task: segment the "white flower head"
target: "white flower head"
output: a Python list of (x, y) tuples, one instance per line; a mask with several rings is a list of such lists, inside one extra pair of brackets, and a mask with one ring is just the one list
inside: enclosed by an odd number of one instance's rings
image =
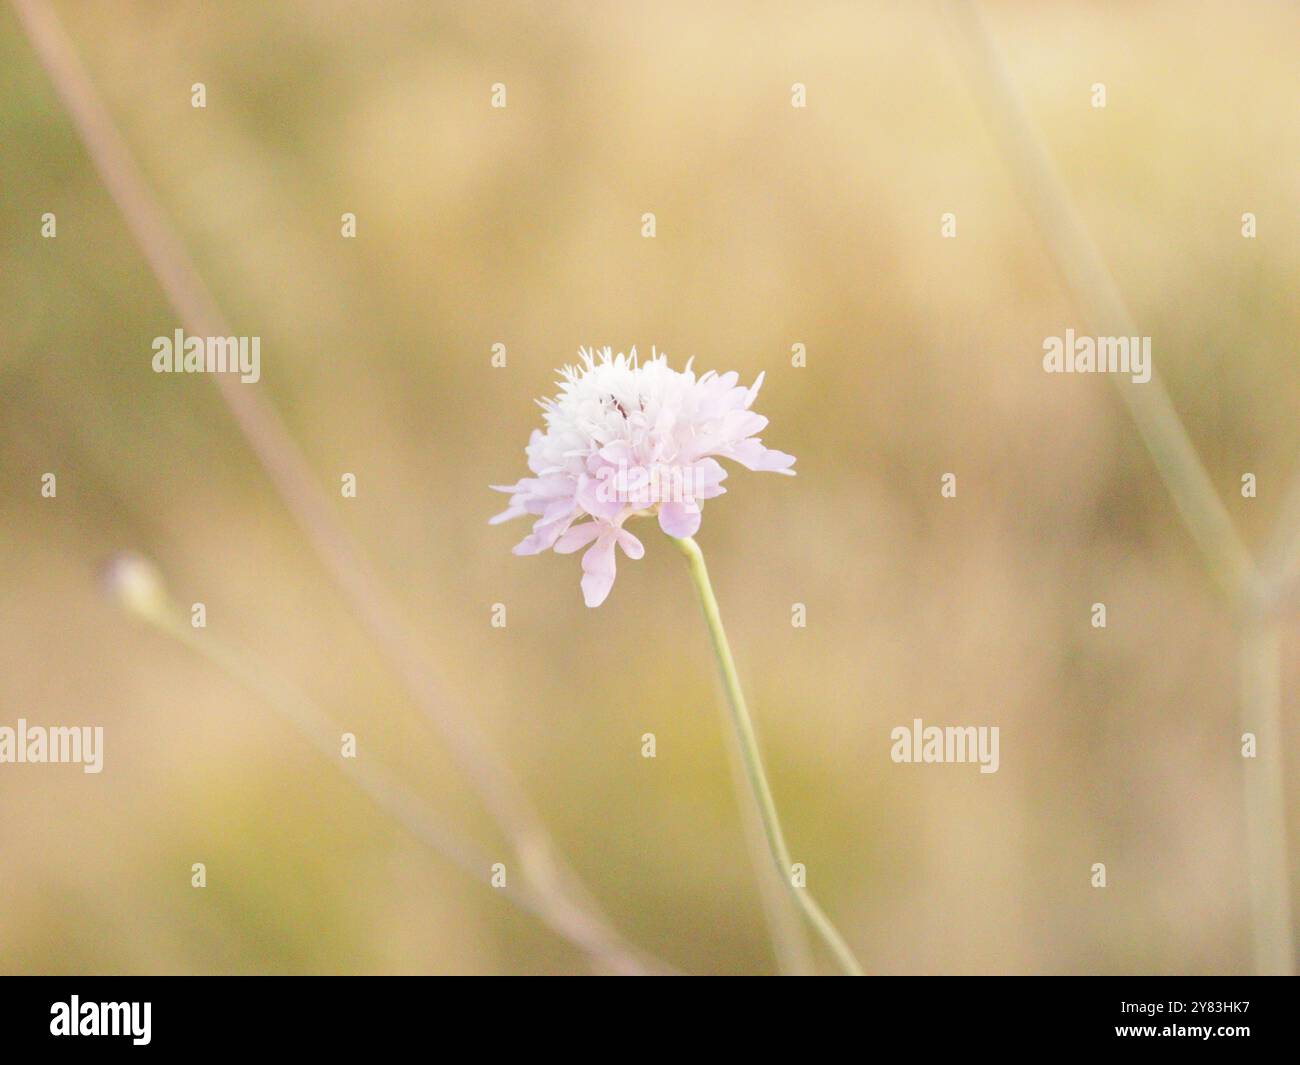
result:
[(491, 486), (512, 496), (508, 508), (490, 520), (494, 524), (527, 514), (536, 516), (532, 533), (514, 548), (516, 555), (536, 554), (551, 548), (562, 554), (584, 547), (582, 588), (586, 605), (595, 608), (607, 598), (616, 577), (615, 545), (633, 560), (645, 554), (641, 542), (623, 526), (629, 517), (657, 515), (662, 530), (675, 537), (691, 537), (700, 526), (702, 502), (725, 493), (721, 483), (728, 475), (717, 459), (730, 459), (749, 469), (793, 475), (794, 456), (764, 447), (756, 436), (767, 424), (767, 419), (750, 410), (764, 379), (761, 373), (751, 387), (739, 386), (737, 373), (695, 375), (689, 361), (682, 372), (670, 369), (666, 356), (652, 352), (650, 360), (638, 362), (636, 351), (614, 355), (608, 347), (598, 352), (582, 349), (580, 365), (563, 367), (556, 398), (541, 400), (546, 430), (534, 430), (526, 450), (531, 475), (510, 486)]

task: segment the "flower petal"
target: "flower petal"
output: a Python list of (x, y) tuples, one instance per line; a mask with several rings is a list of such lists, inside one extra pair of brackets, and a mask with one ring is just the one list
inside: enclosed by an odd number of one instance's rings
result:
[(616, 578), (616, 566), (613, 537), (607, 535), (599, 537), (583, 556), (582, 563), (584, 574), (581, 583), (585, 603), (588, 608), (595, 608), (602, 604), (608, 596)]
[(587, 544), (598, 536), (602, 527), (600, 522), (590, 521), (582, 524), (572, 526), (561, 536), (557, 540), (554, 545), (555, 553), (566, 554), (574, 552)]
[(495, 515), (489, 519), (488, 523), (492, 525), (500, 524), (514, 518), (526, 515), (528, 512), (524, 506), (512, 504), (505, 510)]
[(726, 455), (750, 470), (762, 472), (779, 472), (794, 476), (795, 471), (788, 468), (796, 462), (795, 456), (772, 449), (765, 448), (758, 440), (750, 439), (738, 442)]
[(607, 466), (603, 468), (603, 475), (599, 477), (590, 477), (584, 474), (579, 479), (575, 496), (576, 503), (589, 514), (596, 518), (611, 519), (617, 516), (623, 508), (623, 503), (618, 497), (618, 482), (615, 469)]
[(669, 535), (680, 538), (693, 536), (700, 526), (702, 517), (698, 503), (692, 504), (670, 502), (662, 505), (659, 511), (659, 523), (662, 530)]
[(554, 519), (541, 518), (534, 526), (532, 533), (511, 550), (517, 555), (531, 555), (540, 553), (552, 547), (557, 540), (578, 516), (576, 512), (571, 512)]
[(619, 528), (615, 535), (618, 543), (629, 559), (638, 560), (644, 556), (644, 546), (637, 537), (625, 529)]

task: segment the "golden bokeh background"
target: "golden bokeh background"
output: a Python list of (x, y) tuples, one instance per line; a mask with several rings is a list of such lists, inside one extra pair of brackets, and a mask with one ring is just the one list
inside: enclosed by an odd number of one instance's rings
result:
[[(510, 555), (527, 526), (488, 528), (540, 413), (533, 404), (582, 345), (655, 347), (702, 369), (764, 372), (765, 443), (799, 456), (794, 480), (736, 470), (700, 530), (797, 861), (869, 971), (896, 973), (1246, 972), (1251, 967), (1234, 626), (1130, 418), (1104, 378), (1043, 374), (1042, 338), (1084, 325), (970, 95), (941, 5), (880, 3), (94, 3), (55, 5), (93, 81), (236, 333), (262, 337), (262, 396), (275, 407), (433, 664), (445, 703), (478, 725), (536, 803), (561, 848), (626, 937), (684, 972), (766, 973), (775, 967), (731, 781), (713, 664), (682, 560), (652, 525), (600, 610), (583, 607), (576, 557)], [(12, 973), (587, 972), (582, 953), (408, 836), (248, 689), (108, 601), (99, 580), (104, 560), (127, 548), (156, 560), (178, 602), (205, 602), (210, 635), (240, 649), (248, 668), (302, 691), (459, 830), (515, 870), (505, 839), (311, 549), (206, 378), (152, 373), (150, 343), (179, 325), (8, 6), (0, 9), (0, 723), (103, 724), (105, 770), (0, 765), (0, 969)], [(1297, 8), (1279, 3), (986, 4), (990, 29), (1137, 321), (1222, 500), (1253, 550), (1266, 544), (1300, 453)], [(893, 764), (888, 732), (913, 720), (1001, 727), (1001, 770)], [(1282, 628), (1289, 809), (1298, 797), (1295, 617)], [(341, 473), (357, 474), (358, 498), (338, 497)], [(957, 214), (958, 239), (940, 238), (941, 213)], [(940, 498), (942, 473), (957, 473), (958, 498)], [(208, 887), (190, 887), (191, 863), (207, 864)], [(39, 495), (44, 472), (57, 472), (58, 498)], [(1258, 499), (1240, 497), (1245, 471), (1258, 476)], [(658, 758), (639, 756), (643, 733), (656, 733)], [(57, 214), (57, 239), (39, 235), (45, 211)]]

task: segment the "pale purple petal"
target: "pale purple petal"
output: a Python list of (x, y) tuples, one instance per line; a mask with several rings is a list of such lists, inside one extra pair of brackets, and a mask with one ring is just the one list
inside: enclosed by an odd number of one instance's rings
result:
[(750, 439), (736, 444), (731, 450), (728, 456), (747, 468), (759, 472), (781, 472), (793, 475), (794, 471), (789, 469), (796, 461), (794, 456), (772, 449), (765, 448), (758, 440)]
[(599, 478), (590, 477), (584, 474), (578, 479), (574, 499), (578, 506), (594, 517), (604, 519), (613, 519), (623, 510), (623, 503), (618, 497), (616, 477), (618, 472), (611, 467), (604, 467), (609, 473)]
[(513, 504), (505, 510), (495, 515), (489, 519), (488, 523), (492, 525), (500, 524), (513, 518), (526, 515), (528, 512), (525, 507)]
[(640, 540), (627, 530), (620, 528), (615, 533), (618, 544), (629, 559), (638, 560), (644, 556), (644, 547)]
[(595, 608), (602, 604), (607, 597), (614, 583), (616, 574), (615, 543), (613, 536), (602, 536), (587, 550), (582, 559), (582, 566), (584, 573), (581, 583), (585, 603), (588, 608)]
[(662, 505), (659, 512), (659, 523), (662, 530), (669, 535), (680, 538), (692, 536), (699, 530), (702, 515), (698, 504), (670, 502)]
[(726, 489), (719, 483), (727, 478), (728, 472), (720, 463), (711, 457), (700, 460), (693, 466), (693, 497), (696, 502), (716, 497), (725, 493)]
[(556, 541), (576, 518), (576, 513), (570, 513), (551, 521), (539, 520), (534, 526), (532, 533), (512, 549), (515, 555), (530, 555), (539, 553), (552, 547)]
[(570, 527), (554, 544), (555, 553), (566, 554), (571, 553), (586, 545), (598, 536), (602, 528), (601, 524), (595, 521), (591, 521)]

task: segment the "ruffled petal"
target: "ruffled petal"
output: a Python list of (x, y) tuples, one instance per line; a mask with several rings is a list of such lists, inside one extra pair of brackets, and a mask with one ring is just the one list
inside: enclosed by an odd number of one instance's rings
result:
[(619, 498), (620, 490), (616, 469), (610, 465), (602, 468), (600, 477), (591, 477), (584, 475), (580, 478), (574, 498), (578, 506), (595, 518), (613, 519), (623, 510), (623, 503)]
[(701, 460), (693, 466), (693, 500), (698, 502), (725, 494), (726, 490), (720, 483), (727, 478), (729, 472), (715, 459), (710, 457)]
[(764, 447), (758, 440), (750, 439), (739, 442), (726, 455), (750, 470), (761, 472), (777, 472), (794, 475), (795, 471), (789, 469), (796, 461), (795, 457), (786, 453)]
[(553, 520), (542, 519), (535, 524), (532, 533), (511, 550), (517, 555), (531, 555), (540, 553), (550, 548), (578, 516), (576, 512), (570, 512)]

